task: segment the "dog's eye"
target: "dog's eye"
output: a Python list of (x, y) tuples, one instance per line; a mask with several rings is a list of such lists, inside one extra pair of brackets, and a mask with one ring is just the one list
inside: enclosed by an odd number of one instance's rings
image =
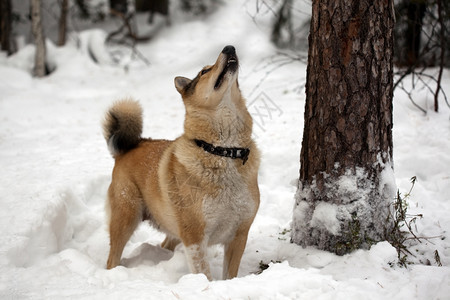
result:
[(203, 75), (209, 72), (210, 70), (211, 72), (211, 68), (207, 68), (209, 69), (204, 69), (201, 71), (201, 75)]

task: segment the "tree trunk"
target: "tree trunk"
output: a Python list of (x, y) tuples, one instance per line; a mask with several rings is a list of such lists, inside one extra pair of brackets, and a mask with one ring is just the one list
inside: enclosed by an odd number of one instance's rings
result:
[(1, 49), (2, 51), (6, 51), (8, 55), (12, 54), (11, 35), (11, 29), (12, 17), (11, 19), (12, 12), (11, 1), (9, 0), (0, 0), (0, 31)]
[(35, 54), (35, 58), (34, 75), (38, 77), (42, 77), (46, 75), (46, 70), (45, 65), (46, 59), (46, 55), (45, 38), (42, 25), (41, 14), (41, 0), (31, 0), (32, 22), (32, 30), (35, 42), (36, 50)]
[(393, 70), (393, 35), (394, 17), (393, 0), (314, 0), (312, 6), (312, 17), (310, 29), (303, 139), (300, 159), (301, 167), (292, 227), (292, 241), (303, 246), (313, 246), (342, 255), (358, 248), (369, 248), (372, 243), (384, 240), (389, 207), (394, 198), (396, 189), (392, 166), (392, 124)]
[(292, 16), (291, 12), (292, 6), (292, 0), (284, 0), (280, 8), (271, 34), (271, 41), (281, 48), (291, 48), (294, 44), (294, 34), (292, 26)]
[(127, 0), (109, 0), (110, 9), (123, 14), (126, 14), (128, 10), (127, 4)]
[(64, 46), (66, 42), (67, 26), (67, 22), (68, 4), (68, 0), (62, 0), (61, 3), (61, 12), (59, 20), (59, 24), (58, 41), (58, 46)]
[(85, 2), (89, 0), (75, 0), (75, 4), (77, 7), (80, 13), (80, 15), (82, 19), (88, 19), (90, 16), (89, 10)]
[(406, 66), (417, 66), (420, 56), (421, 40), (423, 21), (425, 14), (427, 5), (425, 0), (409, 0), (409, 3), (407, 3), (407, 8), (408, 26), (406, 32)]
[(436, 81), (437, 85), (436, 90), (434, 96), (434, 111), (437, 112), (439, 111), (439, 94), (442, 88), (441, 85), (443, 70), (445, 66), (445, 47), (446, 49), (445, 42), (446, 41), (445, 34), (445, 23), (442, 16), (443, 12), (443, 6), (441, 0), (437, 0), (438, 12), (438, 24), (440, 25), (439, 36), (440, 59), (439, 60), (439, 70), (438, 77)]

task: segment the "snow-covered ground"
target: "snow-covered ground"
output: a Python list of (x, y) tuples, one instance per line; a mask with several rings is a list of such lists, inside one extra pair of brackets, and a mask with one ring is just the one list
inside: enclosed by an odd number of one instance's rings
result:
[[(409, 212), (424, 214), (417, 222), (418, 236), (435, 237), (412, 247), (415, 263), (406, 269), (396, 266), (397, 253), (389, 243), (381, 242), (368, 251), (361, 250), (341, 257), (311, 248), (302, 248), (290, 242), (289, 232), (299, 167), (299, 157), (303, 124), (305, 65), (299, 62), (283, 65), (283, 58), (269, 42), (270, 12), (260, 13), (256, 22), (249, 1), (230, 1), (205, 20), (173, 21), (172, 26), (163, 29), (150, 43), (139, 46), (139, 50), (150, 62), (150, 66), (138, 59), (128, 63), (122, 58), (122, 66), (94, 63), (88, 54), (87, 45), (101, 57), (103, 49), (94, 43), (105, 34), (97, 29), (80, 33), (81, 47), (72, 40), (63, 49), (48, 45), (49, 56), (57, 71), (40, 80), (31, 76), (34, 48), (28, 45), (12, 57), (0, 56), (0, 299), (59, 299), (64, 298), (105, 299), (304, 299), (450, 299), (450, 110), (441, 103), (441, 112), (424, 114), (415, 108), (401, 91), (397, 91), (394, 100), (394, 157), (396, 182), (401, 193), (409, 190), (411, 176), (418, 176), (409, 203)], [(100, 123), (107, 108), (117, 99), (131, 97), (140, 100), (144, 109), (144, 135), (156, 138), (174, 138), (181, 134), (184, 115), (183, 104), (173, 85), (173, 78), (178, 75), (193, 77), (203, 65), (213, 63), (224, 45), (235, 44), (240, 58), (240, 85), (255, 121), (255, 136), (263, 155), (260, 173), (261, 206), (251, 230), (238, 278), (227, 281), (208, 281), (204, 275), (190, 275), (182, 247), (171, 253), (157, 246), (165, 237), (143, 222), (125, 248), (121, 267), (105, 270), (109, 244), (104, 209), (105, 198), (113, 163), (101, 133)], [(223, 249), (213, 246), (208, 253), (214, 278), (220, 279)], [(416, 93), (416, 101), (424, 106), (432, 104), (432, 96), (425, 91)], [(444, 90), (450, 96), (450, 71), (444, 71)], [(435, 249), (439, 253), (442, 267), (438, 267), (434, 257)], [(269, 268), (260, 274), (260, 263), (269, 264)]]

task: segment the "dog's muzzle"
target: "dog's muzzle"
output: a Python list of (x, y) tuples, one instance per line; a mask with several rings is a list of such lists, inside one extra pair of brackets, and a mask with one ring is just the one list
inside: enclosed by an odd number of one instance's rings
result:
[(228, 71), (234, 72), (237, 70), (238, 66), (238, 59), (236, 53), (235, 47), (230, 45), (228, 46), (226, 46), (222, 51), (222, 53), (226, 55), (227, 63), (225, 67), (225, 70), (230, 70)]
[(229, 45), (223, 48), (222, 53), (225, 57), (226, 62), (222, 71), (219, 75), (216, 81), (214, 88), (218, 89), (221, 85), (225, 76), (228, 72), (233, 73), (237, 71), (239, 65), (237, 55), (236, 56), (236, 51), (234, 46)]

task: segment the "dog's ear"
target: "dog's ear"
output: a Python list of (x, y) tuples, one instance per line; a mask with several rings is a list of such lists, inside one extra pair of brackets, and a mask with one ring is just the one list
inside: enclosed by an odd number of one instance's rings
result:
[(174, 79), (175, 86), (177, 90), (180, 94), (182, 94), (184, 89), (192, 80), (185, 77), (184, 77), (179, 76)]

